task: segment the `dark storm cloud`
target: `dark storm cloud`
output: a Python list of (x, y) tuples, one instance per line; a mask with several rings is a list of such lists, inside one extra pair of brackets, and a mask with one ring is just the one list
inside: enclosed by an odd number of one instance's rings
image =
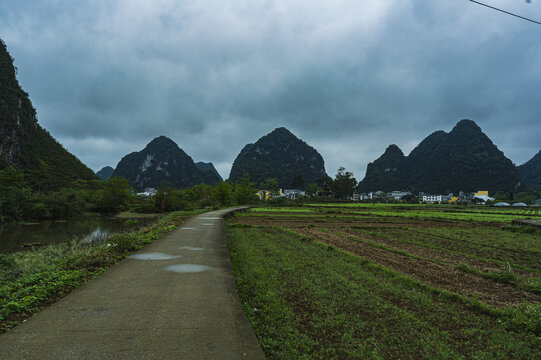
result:
[[(168, 135), (196, 160), (213, 161), (225, 178), (234, 159), (242, 147), (278, 126), (285, 126), (321, 152), (331, 175), (342, 164), (361, 178), (368, 162), (376, 159), (390, 143), (396, 143), (407, 153), (430, 132), (441, 129), (448, 131), (461, 118), (474, 119), (508, 157), (520, 164), (540, 150), (539, 106), (541, 89), (541, 27), (480, 7), (468, 1), (272, 1), (79, 1), (28, 1), (4, 0), (0, 5), (0, 36), (4, 39), (19, 68), (19, 79), (38, 110), (39, 121), (63, 144), (94, 169), (116, 164), (123, 155), (140, 149), (155, 136)], [(541, 4), (509, 0), (494, 0), (489, 3), (529, 16), (541, 15)]]

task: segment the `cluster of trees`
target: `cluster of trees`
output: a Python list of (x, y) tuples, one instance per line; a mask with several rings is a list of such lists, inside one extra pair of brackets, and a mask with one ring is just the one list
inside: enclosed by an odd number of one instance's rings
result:
[(256, 198), (254, 185), (247, 177), (238, 183), (221, 182), (214, 186), (203, 184), (196, 185), (182, 190), (176, 189), (164, 183), (160, 186), (156, 195), (152, 197), (137, 196), (124, 177), (115, 177), (106, 182), (101, 180), (75, 180), (68, 186), (56, 191), (46, 191), (38, 187), (34, 187), (34, 177), (12, 167), (8, 167), (0, 171), (0, 223), (7, 223), (30, 220), (42, 220), (71, 217), (86, 212), (116, 213), (123, 210), (130, 210), (140, 212), (163, 212), (179, 210), (186, 210), (210, 206), (227, 206), (237, 204), (241, 205), (253, 202)]
[[(231, 183), (226, 181), (222, 181), (213, 186), (206, 184), (200, 184), (180, 190), (176, 189), (165, 183), (158, 188), (155, 196), (146, 200), (138, 207), (134, 208), (135, 211), (148, 212), (166, 212), (178, 210), (187, 210), (195, 208), (200, 208), (218, 206), (245, 205), (254, 202), (257, 198), (255, 194), (256, 191), (254, 183), (250, 182), (249, 178), (245, 177), (243, 180), (237, 183)], [(143, 200), (140, 197), (139, 201)]]
[[(340, 167), (333, 178), (327, 175), (320, 178), (315, 183), (310, 183), (304, 186), (304, 180), (301, 174), (293, 177), (291, 182), (292, 188), (304, 190), (308, 196), (332, 196), (337, 199), (346, 199), (352, 196), (356, 188), (358, 183), (352, 172), (346, 171), (345, 167)], [(279, 185), (278, 179), (274, 178), (267, 178), (264, 182), (260, 184), (260, 188), (271, 191), (271, 193), (278, 193)]]
[(55, 191), (33, 186), (35, 178), (33, 173), (26, 174), (19, 170), (12, 167), (8, 167), (0, 171), (0, 223), (5, 223), (29, 220), (41, 220), (71, 217), (86, 211), (104, 212), (115, 211), (118, 207), (119, 180), (106, 183), (100, 180), (75, 180), (68, 186)]

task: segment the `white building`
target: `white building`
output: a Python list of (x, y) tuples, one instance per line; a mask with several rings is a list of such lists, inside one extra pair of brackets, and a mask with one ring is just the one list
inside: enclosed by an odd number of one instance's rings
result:
[(156, 195), (157, 194), (157, 190), (154, 188), (144, 188), (146, 189), (142, 192), (137, 193), (137, 196), (150, 197), (152, 197)]
[(404, 196), (408, 195), (412, 195), (411, 194), (410, 192), (398, 191), (393, 191), (388, 194), (388, 197), (392, 197), (395, 200), (401, 200)]
[(442, 201), (443, 197), (443, 195), (423, 195), (422, 197), (422, 201), (425, 202), (438, 202), (438, 203)]
[(483, 202), (492, 201), (495, 199), (491, 197), (487, 194), (482, 194), (480, 195), (476, 193), (475, 195), (474, 193), (474, 198), (479, 199), (481, 199)]

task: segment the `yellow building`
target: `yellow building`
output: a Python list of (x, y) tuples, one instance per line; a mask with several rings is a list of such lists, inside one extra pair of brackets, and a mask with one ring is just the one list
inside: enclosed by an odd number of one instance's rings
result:
[(454, 203), (458, 201), (458, 200), (461, 198), (455, 196), (451, 197), (449, 201), (450, 203)]
[(256, 194), (259, 198), (259, 200), (270, 200), (271, 196), (271, 195), (270, 191), (266, 190), (259, 190)]
[(489, 194), (488, 191), (479, 191), (476, 193), (474, 193), (474, 196), (487, 196), (488, 198)]

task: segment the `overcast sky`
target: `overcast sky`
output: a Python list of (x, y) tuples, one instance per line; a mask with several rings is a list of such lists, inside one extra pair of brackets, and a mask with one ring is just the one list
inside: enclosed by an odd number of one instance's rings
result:
[[(228, 177), (232, 163), (244, 145), (283, 125), (320, 152), (331, 177), (341, 165), (362, 180), (368, 163), (381, 155), (389, 144), (396, 143), (407, 155), (424, 137), (436, 130), (450, 131), (461, 118), (474, 119), (499, 148), (516, 164), (522, 164), (541, 149), (541, 26), (462, 0), (355, 0), (281, 1), (79, 0), (1, 0), (0, 5), (0, 34), (19, 68), (18, 79), (31, 98), (40, 122), (57, 140), (95, 171), (106, 165), (115, 166), (123, 155), (140, 150), (157, 135), (169, 136), (196, 161), (212, 161), (224, 178)], [(488, 4), (541, 21), (541, 0), (484, 0)]]

